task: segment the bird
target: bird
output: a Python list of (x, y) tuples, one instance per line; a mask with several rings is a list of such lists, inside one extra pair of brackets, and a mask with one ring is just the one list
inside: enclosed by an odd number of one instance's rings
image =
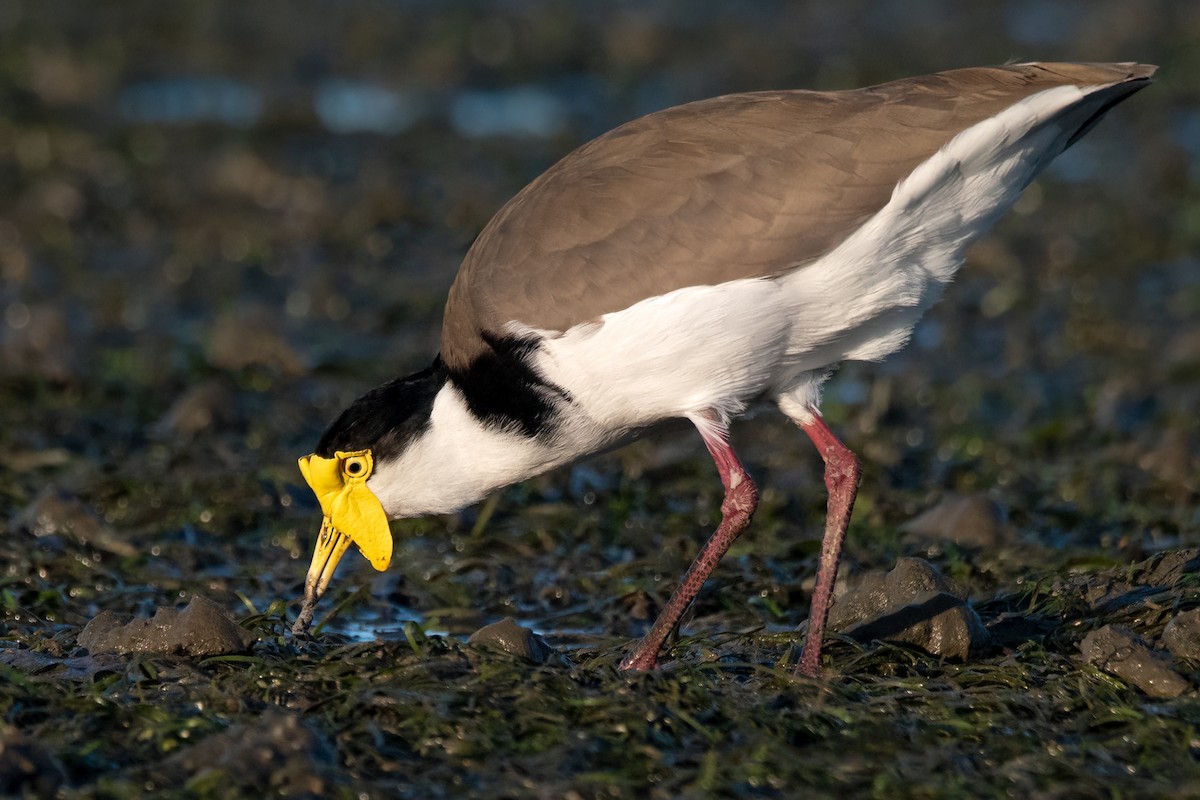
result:
[(318, 601), (351, 542), (377, 570), (387, 569), (394, 548), (388, 519), (455, 512), (508, 485), (638, 439), (673, 421), (690, 421), (711, 456), (724, 489), (721, 519), (649, 629), (619, 663), (624, 671), (655, 669), (664, 644), (729, 546), (749, 527), (759, 491), (730, 443), (729, 422), (755, 404), (773, 404), (811, 439), (824, 463), (827, 511), (806, 636), (795, 674), (820, 676), (824, 631), (863, 464), (825, 423), (819, 407), (825, 382), (843, 361), (877, 362), (900, 349), (961, 266), (967, 246), (982, 236), (1045, 166), (1096, 124), (1114, 106), (1150, 83), (1157, 67), (1141, 63), (1028, 63), (951, 70), (845, 91), (782, 90), (732, 94), (676, 106), (627, 122), (570, 152), (498, 210), (468, 250), (447, 296), (438, 353), (429, 367), (369, 390), (339, 414), (299, 466), (324, 514), (293, 634), (306, 634)]

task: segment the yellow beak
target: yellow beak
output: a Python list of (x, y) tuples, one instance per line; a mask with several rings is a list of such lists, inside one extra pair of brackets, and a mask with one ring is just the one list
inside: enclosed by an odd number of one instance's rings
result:
[(335, 571), (336, 567), (350, 544), (351, 538), (334, 527), (328, 517), (324, 517), (322, 525), (314, 550), (313, 556), (305, 583), (305, 604), (315, 603), (324, 593)]
[(373, 470), (373, 459), (370, 450), (352, 452), (337, 452), (332, 459), (314, 455), (299, 459), (300, 471), (320, 502), (324, 516), (305, 583), (304, 605), (292, 631), (297, 634), (305, 632), (311, 620), (316, 603), (324, 593), (341, 559), (352, 541), (376, 569), (383, 572), (389, 564), (394, 547), (385, 512), (376, 496), (366, 484)]

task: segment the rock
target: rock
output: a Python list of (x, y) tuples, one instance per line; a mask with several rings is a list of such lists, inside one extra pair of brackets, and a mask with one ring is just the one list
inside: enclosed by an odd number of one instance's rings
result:
[(190, 438), (208, 430), (214, 425), (227, 425), (231, 418), (230, 410), (235, 403), (231, 393), (223, 381), (210, 379), (189, 388), (175, 400), (168, 410), (151, 426), (151, 434), (161, 438), (172, 436)]
[(1200, 325), (1193, 324), (1192, 326), (1175, 330), (1163, 350), (1165, 363), (1177, 368), (1185, 369), (1200, 365)]
[(1197, 459), (1197, 447), (1187, 432), (1180, 428), (1169, 428), (1163, 431), (1158, 441), (1138, 458), (1138, 466), (1164, 483), (1176, 487), (1193, 489), (1197, 486), (1195, 477), (1200, 470), (1200, 463)]
[(232, 796), (325, 797), (334, 790), (324, 773), (333, 760), (332, 751), (305, 722), (295, 715), (271, 708), (253, 723), (234, 725), (222, 732), (214, 734), (167, 759), (154, 776), (157, 781), (166, 778), (176, 788), (184, 786), (203, 796)]
[(240, 313), (223, 315), (216, 323), (212, 331), (207, 353), (209, 362), (215, 367), (234, 372), (253, 367), (275, 370), (286, 376), (299, 376), (308, 373), (308, 368), (301, 357), (279, 332), (283, 326), (273, 319), (271, 314), (261, 309), (243, 309)]
[(893, 571), (868, 573), (861, 576), (855, 585), (836, 599), (830, 611), (829, 627), (861, 642), (880, 640), (898, 641), (914, 645), (935, 656), (963, 660), (986, 649), (991, 643), (990, 634), (974, 610), (967, 604), (961, 591), (929, 562), (914, 558), (901, 558)]
[(40, 377), (56, 383), (67, 383), (77, 371), (67, 313), (60, 304), (48, 303), (26, 307), (20, 303), (11, 303), (4, 311), (5, 320), (0, 320), (0, 366), (5, 373), (11, 375), (27, 374)]
[(53, 797), (65, 780), (63, 769), (45, 746), (13, 727), (6, 727), (0, 734), (0, 797)]
[(1175, 657), (1200, 663), (1200, 607), (1178, 614), (1169, 621), (1164, 630), (1161, 639), (1162, 643)]
[(1120, 373), (1109, 377), (1097, 392), (1094, 402), (1093, 424), (1101, 430), (1117, 433), (1122, 440), (1131, 440), (1136, 432), (1152, 418), (1158, 409), (1158, 397), (1144, 382), (1127, 373)]
[(138, 554), (137, 548), (118, 536), (98, 515), (77, 498), (54, 487), (46, 487), (15, 519), (16, 528), (30, 532), (38, 538), (60, 534), (64, 535), (84, 546), (89, 547), (122, 557), (132, 557)]
[(1070, 574), (1056, 580), (1050, 588), (1054, 596), (1079, 598), (1100, 618), (1129, 607), (1144, 603), (1174, 585), (1184, 576), (1200, 571), (1200, 549), (1185, 549), (1160, 552), (1147, 559), (1133, 564), (1091, 573)]
[(469, 637), (468, 644), (478, 647), (502, 652), (523, 658), (538, 664), (544, 664), (557, 659), (559, 654), (531, 629), (518, 625), (510, 616), (502, 620), (482, 627)]
[(964, 496), (951, 495), (935, 506), (927, 510), (905, 523), (902, 529), (909, 534), (909, 538), (922, 541), (949, 541), (961, 546), (984, 549), (1011, 544), (1017, 540), (1016, 532), (1008, 523), (1003, 509), (986, 494), (978, 493)]
[(1173, 670), (1165, 660), (1151, 651), (1147, 644), (1130, 629), (1120, 625), (1107, 625), (1091, 632), (1081, 641), (1080, 648), (1085, 661), (1135, 686), (1148, 695), (1155, 697), (1175, 697), (1187, 690), (1188, 685), (1185, 679)]
[(124, 661), (110, 654), (77, 656), (64, 658), (38, 651), (26, 649), (14, 649), (12, 650), (0, 650), (0, 663), (30, 675), (37, 675), (58, 679), (84, 681), (94, 681), (97, 675), (123, 671), (126, 665)]
[(1173, 586), (1180, 578), (1200, 571), (1200, 548), (1185, 549), (1164, 551), (1131, 566), (1128, 570), (1135, 582), (1141, 585), (1166, 587)]
[(222, 607), (205, 597), (196, 594), (185, 609), (159, 608), (151, 620), (132, 620), (127, 616), (104, 611), (92, 620), (78, 636), (78, 644), (92, 653), (142, 653), (175, 654), (197, 657), (247, 652), (255, 640), (254, 635), (239, 626)]

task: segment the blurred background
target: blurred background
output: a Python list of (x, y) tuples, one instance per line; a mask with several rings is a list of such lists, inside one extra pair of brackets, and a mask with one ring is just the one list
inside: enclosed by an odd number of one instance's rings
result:
[[(1200, 4), (1192, 0), (902, 0), (659, 2), (309, 0), (261, 2), (0, 0), (0, 794), (44, 797), (239, 796), (796, 796), (1106, 797), (1196, 794), (1195, 690), (1174, 701), (1151, 700), (1080, 660), (1080, 637), (1108, 619), (1155, 639), (1173, 612), (1196, 607), (1196, 575), (1133, 586), (1131, 562), (1200, 540)], [(828, 681), (791, 681), (782, 670), (807, 610), (826, 501), (819, 459), (808, 440), (772, 411), (733, 426), (732, 438), (763, 492), (757, 517), (696, 600), (665, 670), (640, 678), (615, 673), (622, 646), (640, 635), (719, 518), (721, 483), (695, 434), (665, 435), (513, 487), (458, 515), (395, 522), (396, 558), (385, 574), (351, 554), (319, 607), (314, 642), (288, 637), (321, 513), (295, 466), (342, 406), (376, 383), (427, 365), (436, 353), (443, 296), (474, 237), (508, 198), (572, 148), (636, 115), (720, 93), (783, 88), (847, 89), (928, 72), (1016, 60), (1143, 61), (1162, 65), (1157, 82), (1119, 107), (1025, 192), (917, 330), (911, 346), (881, 365), (846, 365), (829, 385), (824, 413), (866, 465), (842, 575), (892, 568), (901, 556), (922, 555), (965, 588), (1000, 646), (961, 665), (903, 648), (830, 641)], [(95, 658), (79, 649), (80, 629), (106, 610), (147, 616), (201, 595), (212, 598), (258, 640), (249, 653), (208, 659), (153, 655)], [(510, 614), (559, 648), (549, 665), (481, 655), (458, 638)]]
[[(0, 513), (7, 618), (80, 624), (101, 608), (144, 611), (198, 589), (247, 609), (297, 597), (319, 513), (294, 466), (340, 407), (378, 381), (425, 366), (436, 352), (443, 296), (473, 238), (504, 201), (573, 147), (639, 114), (721, 93), (777, 88), (847, 89), (930, 71), (1016, 60), (1137, 60), (1163, 65), (1157, 83), (1122, 106), (1041, 178), (982, 245), (905, 351), (883, 365), (847, 366), (829, 387), (828, 418), (868, 464), (851, 546), (852, 564), (885, 566), (907, 548), (898, 527), (950, 493), (987, 493), (1029, 546), (1107, 559), (1199, 541), (1197, 461), (1200, 360), (1200, 5), (1186, 0), (957, 2), (419, 2), (22, 2), (7, 0), (0, 5)], [(720, 486), (697, 439), (668, 436), (505, 491), (496, 502), (456, 517), (398, 523), (403, 543), (393, 572), (377, 577), (355, 558), (340, 601), (347, 636), (407, 615), (452, 631), (514, 607), (553, 631), (553, 614), (574, 608), (580, 630), (607, 627), (589, 614), (617, 595), (675, 579), (718, 514)], [(733, 431), (766, 495), (755, 534), (733, 554), (723, 587), (747, 586), (759, 605), (730, 612), (789, 626), (800, 620), (825, 502), (818, 460), (805, 439), (770, 413)]]

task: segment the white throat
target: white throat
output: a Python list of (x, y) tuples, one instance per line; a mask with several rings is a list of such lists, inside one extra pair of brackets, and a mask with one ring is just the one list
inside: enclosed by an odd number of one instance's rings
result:
[(429, 427), (396, 458), (380, 462), (368, 484), (391, 519), (456, 511), (481, 500), (494, 490), (540, 473), (572, 459), (577, 453), (564, 453), (545, 440), (485, 425), (471, 413), (461, 392), (452, 382), (447, 382), (437, 394), (431, 411)]

